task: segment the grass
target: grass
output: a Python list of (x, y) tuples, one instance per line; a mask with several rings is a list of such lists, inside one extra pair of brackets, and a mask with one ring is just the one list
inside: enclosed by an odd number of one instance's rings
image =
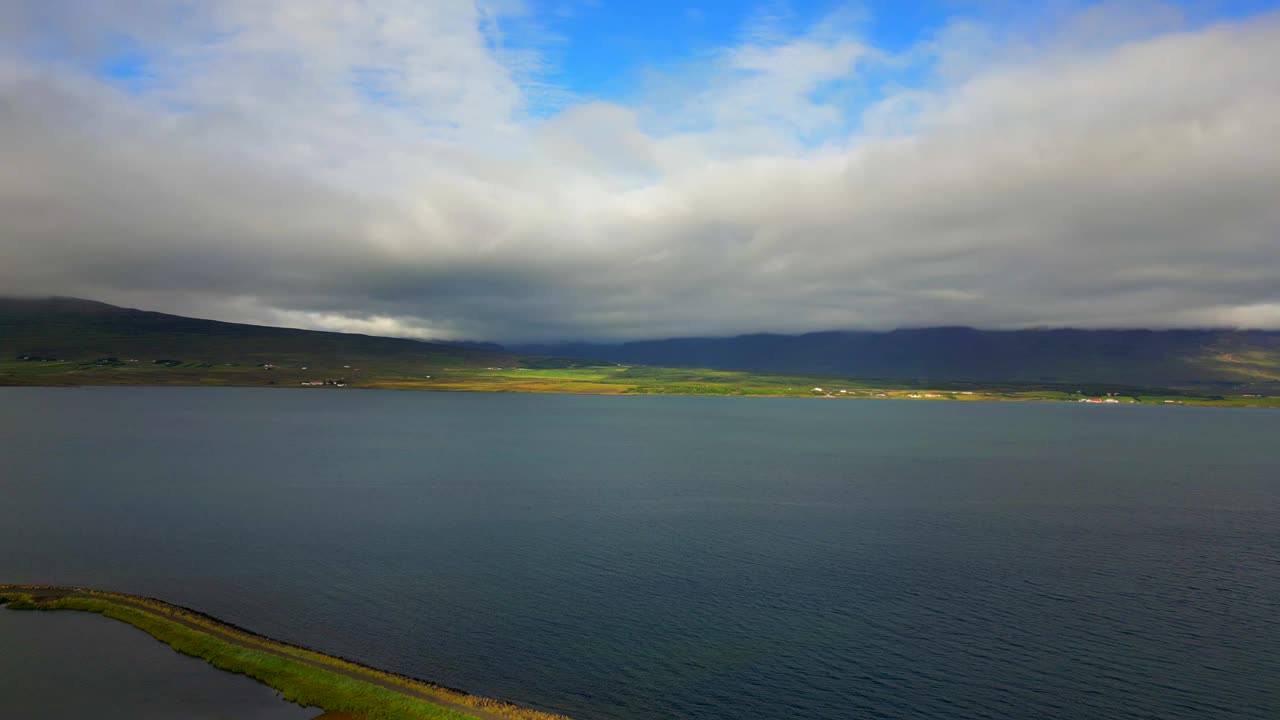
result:
[(372, 386), (411, 389), (618, 394), (708, 395), (754, 397), (797, 397), (833, 399), (890, 399), (924, 401), (1077, 401), (1083, 398), (1114, 396), (1127, 403), (1202, 405), (1254, 407), (1280, 407), (1280, 390), (1275, 390), (1276, 397), (1245, 397), (1241, 394), (1225, 395), (1216, 386), (1202, 392), (1167, 388), (1146, 388), (1115, 384), (1087, 383), (1062, 384), (1046, 383), (990, 383), (887, 379), (850, 378), (706, 369), (643, 367), (609, 365), (539, 371), (522, 368), (462, 368), (437, 373), (430, 381), (377, 383)]
[[(141, 629), (177, 651), (204, 660), (219, 669), (252, 677), (280, 691), (286, 700), (332, 712), (346, 713), (368, 720), (464, 720), (477, 717), (383, 686), (387, 684), (413, 692), (430, 694), (452, 704), (473, 707), (484, 712), (518, 720), (566, 720), (557, 716), (500, 702), (373, 669), (335, 657), (264, 638), (200, 614), (150, 599), (93, 591), (76, 591), (76, 596), (50, 598), (25, 592), (0, 592), (0, 603), (14, 610), (74, 610), (101, 614)], [(200, 627), (238, 640), (233, 643), (202, 631)], [(381, 685), (348, 676), (353, 673), (376, 681)]]
[(629, 395), (705, 395), (758, 397), (817, 397), (841, 399), (884, 399), (950, 401), (1072, 401), (1111, 394), (1140, 403), (1250, 407), (1280, 407), (1280, 383), (1239, 387), (1212, 385), (1192, 389), (1146, 388), (1104, 383), (991, 383), (855, 378), (702, 369), (593, 365), (549, 369), (524, 367), (518, 358), (503, 366), (478, 366), (472, 364), (370, 363), (344, 368), (322, 357), (302, 356), (289, 359), (276, 358), (275, 368), (267, 369), (257, 364), (205, 362), (171, 366), (140, 362), (115, 367), (74, 362), (33, 362), (0, 357), (0, 385), (29, 386), (151, 386), (288, 387), (318, 391), (334, 388), (300, 388), (302, 382), (337, 377), (345, 378), (351, 387), (414, 390)]

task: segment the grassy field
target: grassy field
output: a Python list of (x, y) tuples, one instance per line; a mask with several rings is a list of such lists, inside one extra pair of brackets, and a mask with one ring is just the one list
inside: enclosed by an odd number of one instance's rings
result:
[[(1072, 401), (1113, 396), (1122, 403), (1256, 407), (1280, 407), (1280, 390), (1244, 392), (1227, 388), (1183, 389), (1142, 388), (1102, 384), (986, 383), (888, 380), (792, 375), (704, 369), (637, 367), (614, 365), (582, 365), (557, 368), (525, 367), (519, 358), (510, 366), (478, 366), (473, 363), (441, 363), (416, 360), (362, 362), (362, 357), (334, 368), (336, 362), (312, 356), (275, 359), (271, 366), (192, 361), (173, 365), (140, 360), (136, 363), (103, 364), (90, 361), (27, 361), (10, 358), (0, 359), (0, 386), (175, 386), (284, 387), (315, 392), (367, 388), (417, 390), (594, 394), (654, 394), (824, 398), (829, 399), (888, 399), (930, 401)], [(305, 384), (327, 381), (343, 384), (319, 386)]]
[(152, 599), (89, 590), (53, 591), (0, 590), (0, 602), (13, 610), (74, 610), (101, 614), (139, 628), (181, 653), (204, 659), (217, 668), (250, 676), (280, 691), (285, 700), (335, 713), (344, 713), (367, 720), (566, 720), (566, 718), (464, 693), (417, 680), (376, 670), (337, 658), (258, 636), (204, 615)]

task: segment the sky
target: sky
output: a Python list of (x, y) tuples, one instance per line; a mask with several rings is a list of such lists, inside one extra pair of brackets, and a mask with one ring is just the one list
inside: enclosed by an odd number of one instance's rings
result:
[(1280, 11), (1280, 0), (1084, 1), (927, 0), (923, 2), (495, 0), (8, 0), (0, 15), (0, 294), (74, 296), (195, 317), (408, 337), (508, 342), (630, 339), (954, 325), (982, 327), (1280, 327)]

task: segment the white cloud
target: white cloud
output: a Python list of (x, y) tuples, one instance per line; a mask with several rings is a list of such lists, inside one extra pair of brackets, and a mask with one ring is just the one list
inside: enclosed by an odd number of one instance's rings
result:
[[(0, 11), (13, 51), (0, 57), (0, 289), (79, 295), (190, 314), (365, 332), (475, 339), (621, 338), (937, 324), (1137, 326), (1224, 324), (1279, 328), (1280, 144), (1280, 19), (1274, 16), (1191, 29), (1158, 6), (1135, 19), (1118, 5), (1060, 19), (1051, 33), (1022, 33), (958, 22), (937, 39), (898, 57), (874, 49), (833, 20), (797, 34), (763, 22), (686, 78), (669, 78), (626, 105), (582, 99), (541, 120), (529, 113), (548, 93), (536, 48), (503, 51), (504, 26), (528, 8), (451, 2), (267, 2), (114, 4), (17, 2)], [(145, 90), (115, 88), (93, 72), (121, 32), (131, 32), (152, 61)], [(842, 90), (873, 74), (924, 67), (936, 73), (889, 93), (864, 113)], [(20, 38), (63, 39), (53, 59)]]

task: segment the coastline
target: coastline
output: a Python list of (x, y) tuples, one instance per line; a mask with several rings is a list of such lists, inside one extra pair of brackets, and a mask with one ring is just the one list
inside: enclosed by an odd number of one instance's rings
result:
[(193, 380), (188, 382), (15, 382), (0, 375), (0, 388), (44, 388), (48, 389), (101, 388), (251, 388), (319, 392), (333, 392), (357, 390), (388, 390), (422, 392), (628, 396), (722, 397), (860, 401), (893, 401), (982, 403), (1033, 402), (1134, 405), (1167, 407), (1280, 408), (1280, 396), (1244, 395), (1234, 396), (1194, 394), (1162, 388), (1127, 388), (1114, 392), (1115, 402), (1106, 401), (1109, 390), (1095, 393), (1037, 387), (1020, 388), (1015, 383), (989, 387), (974, 383), (963, 383), (974, 390), (956, 390), (943, 383), (933, 386), (870, 385), (874, 381), (855, 380), (839, 383), (857, 389), (842, 393), (819, 393), (804, 389), (713, 384), (700, 387), (685, 385), (649, 385), (640, 387), (589, 381), (547, 382), (494, 382), (487, 378), (462, 382), (438, 381), (373, 380), (340, 388), (308, 387), (289, 384), (271, 384)]
[(85, 588), (40, 585), (0, 584), (0, 606), (7, 610), (57, 611), (66, 610), (96, 613), (136, 627), (179, 652), (205, 660), (218, 669), (249, 676), (281, 692), (286, 700), (322, 709), (323, 717), (344, 716), (373, 720), (397, 718), (443, 720), (570, 720), (566, 717), (468, 693), (436, 683), (371, 667), (348, 659), (264, 636), (193, 609), (144, 596)]

